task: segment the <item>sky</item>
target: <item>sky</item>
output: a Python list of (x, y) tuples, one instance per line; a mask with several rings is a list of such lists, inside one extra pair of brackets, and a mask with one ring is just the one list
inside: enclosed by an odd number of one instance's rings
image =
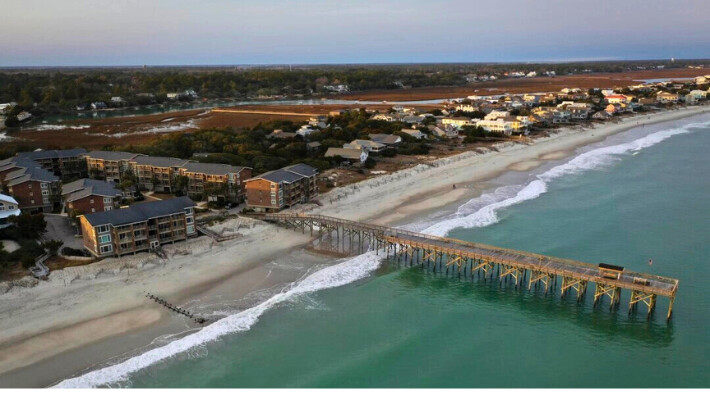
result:
[(330, 0), (26, 0), (1, 0), (0, 10), (0, 66), (187, 65), (292, 64), (555, 61), (692, 58), (710, 58), (710, 0), (425, 0)]

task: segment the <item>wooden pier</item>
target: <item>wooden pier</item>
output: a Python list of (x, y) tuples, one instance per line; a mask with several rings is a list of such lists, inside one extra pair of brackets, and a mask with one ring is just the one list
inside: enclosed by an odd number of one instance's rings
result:
[(514, 284), (516, 288), (524, 288), (527, 282), (527, 289), (542, 287), (545, 294), (552, 293), (557, 287), (562, 298), (575, 293), (578, 302), (583, 301), (590, 283), (594, 283), (594, 307), (600, 304), (606, 296), (609, 300), (610, 311), (619, 307), (622, 290), (631, 291), (628, 312), (632, 313), (640, 303), (645, 304), (649, 319), (655, 308), (658, 295), (669, 299), (667, 321), (671, 319), (674, 300), (678, 287), (678, 279), (638, 273), (622, 269), (615, 271), (592, 264), (470, 242), (435, 236), (388, 227), (351, 221), (327, 216), (303, 214), (252, 214), (254, 218), (279, 224), (306, 233), (320, 237), (322, 241), (329, 243), (342, 253), (356, 254), (368, 251), (383, 252), (397, 261), (406, 265), (423, 264), (443, 272), (486, 279), (498, 278), (501, 284)]

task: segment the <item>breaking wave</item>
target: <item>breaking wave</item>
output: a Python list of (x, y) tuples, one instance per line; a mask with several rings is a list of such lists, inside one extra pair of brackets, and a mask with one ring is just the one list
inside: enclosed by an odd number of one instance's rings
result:
[(214, 341), (225, 335), (249, 330), (266, 311), (299, 295), (344, 285), (366, 277), (373, 271), (377, 269), (384, 255), (378, 256), (373, 252), (369, 252), (316, 272), (295, 283), (289, 288), (254, 307), (221, 319), (194, 333), (114, 365), (90, 372), (83, 375), (65, 380), (54, 386), (61, 388), (95, 387), (127, 380), (130, 374), (206, 343)]
[(452, 230), (459, 228), (473, 228), (482, 227), (494, 224), (499, 221), (497, 211), (519, 203), (539, 197), (547, 191), (547, 184), (557, 178), (605, 167), (617, 161), (621, 155), (634, 153), (659, 143), (673, 136), (691, 132), (692, 129), (710, 127), (710, 122), (703, 123), (693, 123), (677, 128), (671, 128), (655, 132), (631, 142), (593, 149), (577, 156), (566, 163), (554, 167), (536, 177), (536, 179), (523, 186), (519, 185), (502, 187), (490, 194), (485, 194), (462, 205), (453, 216), (447, 219), (423, 229), (423, 233), (444, 236)]

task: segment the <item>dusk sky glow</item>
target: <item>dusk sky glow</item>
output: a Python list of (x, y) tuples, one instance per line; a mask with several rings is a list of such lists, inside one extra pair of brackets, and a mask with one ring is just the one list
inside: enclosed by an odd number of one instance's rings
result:
[(363, 1), (285, 0), (238, 1), (218, 0), (92, 0), (3, 0), (0, 15), (0, 66), (263, 64), (551, 61), (622, 59), (710, 58), (710, 3), (706, 0), (657, 1), (653, 0), (545, 0), (467, 1), (455, 0), (433, 1), (407, 0)]

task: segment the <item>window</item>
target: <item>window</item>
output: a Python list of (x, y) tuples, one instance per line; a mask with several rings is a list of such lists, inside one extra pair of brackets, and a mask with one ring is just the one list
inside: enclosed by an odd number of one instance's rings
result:
[(187, 228), (187, 233), (190, 234), (194, 233), (195, 229), (194, 230), (194, 226), (190, 225)]
[(31, 204), (35, 204), (35, 200), (33, 199), (31, 199)]
[(49, 196), (49, 191), (47, 190), (42, 190), (42, 196)]
[(0, 204), (0, 211), (4, 211), (5, 207), (5, 205), (1, 203)]
[(95, 212), (95, 208), (91, 208), (91, 212), (94, 213)]
[(193, 223), (193, 219), (192, 217), (188, 217), (187, 216), (186, 221), (188, 224)]
[(112, 245), (106, 245), (100, 247), (100, 253), (103, 254), (108, 253), (113, 251)]
[(104, 225), (97, 227), (97, 232), (100, 233), (104, 233), (109, 231), (109, 229), (108, 225)]
[(103, 199), (104, 204), (110, 204), (114, 201), (110, 198), (107, 198), (107, 197)]
[(112, 206), (105, 206), (104, 209), (105, 211), (109, 211), (112, 210)]
[(32, 197), (34, 197), (34, 193), (33, 192), (29, 192), (29, 196)]
[(41, 183), (40, 186), (42, 189), (46, 189), (48, 188), (48, 184), (46, 183)]
[(90, 199), (90, 204), (94, 204), (94, 199), (92, 199), (94, 198)]
[(192, 208), (189, 208), (185, 209), (185, 214), (187, 215), (191, 215), (193, 213), (193, 209)]
[(272, 199), (271, 202), (272, 205), (276, 205), (276, 203), (275, 199)]
[(111, 235), (103, 235), (99, 237), (99, 243), (102, 244), (108, 243), (111, 241), (110, 236)]

